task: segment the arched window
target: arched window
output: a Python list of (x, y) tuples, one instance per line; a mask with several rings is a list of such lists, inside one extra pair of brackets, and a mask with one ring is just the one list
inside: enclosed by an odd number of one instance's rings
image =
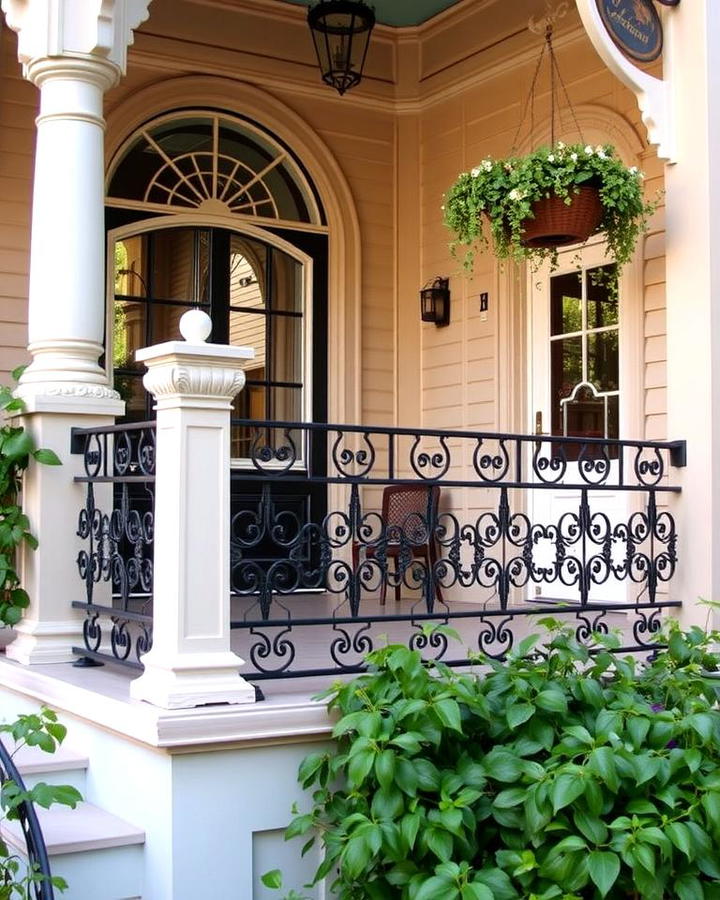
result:
[[(289, 149), (254, 123), (225, 114), (194, 110), (172, 113), (143, 126), (122, 145), (109, 170), (107, 198), (111, 272), (108, 361), (112, 363), (115, 385), (127, 404), (127, 419), (143, 419), (152, 415), (152, 402), (142, 387), (142, 367), (133, 361), (136, 349), (179, 337), (178, 321), (187, 308), (198, 307), (208, 312), (213, 322), (211, 341), (254, 346), (256, 359), (246, 367), (246, 387), (236, 402), (236, 414), (247, 418), (321, 421), (326, 418), (327, 302), (327, 239), (323, 212), (313, 186)], [(241, 430), (233, 436), (233, 456), (244, 456)]]

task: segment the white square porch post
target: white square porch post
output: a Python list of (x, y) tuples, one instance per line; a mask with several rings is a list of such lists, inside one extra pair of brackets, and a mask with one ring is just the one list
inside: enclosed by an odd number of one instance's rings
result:
[(173, 341), (138, 351), (135, 358), (146, 363), (145, 387), (155, 397), (157, 417), (154, 548), (153, 647), (142, 659), (145, 672), (131, 684), (131, 696), (167, 709), (190, 707), (212, 703), (244, 703), (255, 701), (254, 688), (238, 675), (243, 661), (230, 650), (230, 413), (232, 401), (246, 381), (239, 361), (255, 357), (253, 348), (205, 344), (211, 328), (210, 318), (200, 310), (190, 310), (181, 318), (180, 329), (186, 341)]

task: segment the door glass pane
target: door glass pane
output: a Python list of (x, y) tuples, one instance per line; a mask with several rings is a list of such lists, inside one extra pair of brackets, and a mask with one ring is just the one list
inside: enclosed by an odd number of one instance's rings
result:
[(265, 308), (267, 289), (267, 249), (263, 244), (233, 234), (230, 239), (230, 307)]
[(209, 246), (208, 231), (189, 228), (173, 228), (160, 231), (154, 233), (154, 246), (152, 276), (152, 296), (159, 299), (170, 299), (195, 303), (206, 302), (208, 294), (209, 258)]
[(302, 383), (302, 319), (295, 317), (277, 315), (273, 317), (272, 326), (273, 331), (272, 342), (273, 346), (270, 379), (276, 381)]
[(229, 311), (229, 343), (235, 346), (248, 346), (255, 349), (255, 358), (246, 364), (253, 369), (266, 369), (267, 316), (263, 313)]
[(586, 270), (587, 321), (587, 328), (592, 329), (619, 324), (619, 315), (617, 277), (617, 266), (610, 265)]
[(618, 344), (619, 332), (614, 329), (609, 331), (590, 333), (587, 337), (587, 365), (588, 379), (598, 391), (614, 391), (618, 389), (619, 383), (619, 365)]
[(303, 307), (302, 267), (299, 262), (286, 254), (276, 250), (273, 254), (273, 287), (272, 304), (274, 309), (284, 311), (301, 312)]
[(551, 424), (553, 434), (563, 434), (560, 400), (570, 395), (576, 384), (582, 380), (582, 337), (577, 337), (556, 340), (551, 343)]
[(275, 420), (290, 421), (300, 421), (302, 417), (301, 389), (297, 388), (280, 388), (274, 387), (270, 389), (270, 418)]
[(114, 374), (114, 387), (126, 404), (125, 418), (131, 421), (143, 420), (147, 418), (147, 395), (140, 374)]
[(146, 236), (135, 236), (115, 242), (114, 255), (114, 290), (116, 294), (143, 298), (147, 297), (147, 248), (148, 242)]
[(135, 351), (146, 345), (146, 303), (119, 300), (115, 302), (113, 313), (113, 366), (117, 369), (136, 369), (141, 371), (145, 370), (144, 364), (135, 362)]
[(170, 340), (179, 340), (181, 336), (179, 326), (180, 318), (192, 307), (184, 304), (165, 304), (156, 302), (147, 305), (150, 320), (149, 343), (155, 344)]
[(582, 329), (582, 283), (579, 274), (575, 272), (551, 277), (551, 335), (557, 335), (577, 332)]

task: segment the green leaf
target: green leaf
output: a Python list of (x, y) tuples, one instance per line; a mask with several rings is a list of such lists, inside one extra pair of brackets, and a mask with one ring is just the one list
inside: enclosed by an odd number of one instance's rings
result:
[(271, 889), (277, 889), (282, 888), (282, 874), (280, 870), (276, 869), (265, 873), (261, 877), (262, 885)]
[(348, 777), (349, 781), (352, 786), (358, 787), (362, 784), (369, 773), (372, 770), (375, 758), (375, 753), (371, 750), (367, 750), (359, 753), (352, 757), (348, 766)]
[(462, 733), (460, 708), (457, 702), (449, 697), (445, 699), (440, 700), (433, 704), (433, 708), (440, 722), (447, 727), (458, 732)]
[(36, 462), (46, 465), (58, 466), (62, 464), (61, 460), (53, 450), (46, 448), (41, 448), (34, 451), (32, 454)]
[(611, 791), (617, 792), (619, 788), (619, 781), (613, 751), (608, 747), (599, 747), (592, 751), (589, 762), (589, 767), (592, 771), (596, 772)]
[(480, 883), (475, 882), (463, 885), (461, 892), (461, 896), (462, 900), (494, 900), (495, 895), (490, 888)]
[(565, 695), (558, 690), (548, 689), (540, 692), (535, 698), (535, 702), (536, 706), (547, 711), (557, 713), (567, 713), (567, 699)]
[(506, 809), (515, 807), (523, 803), (527, 796), (527, 790), (524, 788), (519, 788), (510, 788), (500, 792), (495, 798), (493, 802), (494, 807), (500, 809)]
[(680, 822), (670, 822), (665, 826), (665, 831), (675, 847), (679, 850), (690, 860), (692, 857), (690, 833), (685, 825)]
[(33, 444), (31, 436), (23, 429), (19, 429), (5, 440), (1, 449), (4, 456), (16, 459), (22, 458), (32, 452), (33, 448)]
[(687, 718), (687, 722), (705, 742), (710, 741), (713, 736), (717, 719), (709, 713), (697, 713)]
[(556, 813), (571, 803), (578, 797), (584, 793), (585, 789), (584, 779), (578, 775), (564, 774), (558, 777), (554, 782), (551, 788), (550, 793), (553, 806), (553, 812)]
[(349, 839), (341, 855), (340, 864), (342, 870), (350, 880), (355, 880), (364, 874), (366, 875), (365, 869), (370, 861), (372, 854), (371, 848), (363, 836), (357, 836)]
[(581, 832), (591, 843), (602, 844), (607, 840), (608, 832), (607, 826), (596, 816), (592, 816), (582, 809), (578, 809), (574, 811), (573, 818), (576, 825)]
[(452, 857), (453, 841), (452, 835), (442, 829), (434, 827), (429, 827), (425, 834), (425, 840), (430, 851), (442, 862), (448, 861)]
[(456, 888), (443, 877), (434, 876), (423, 882), (416, 894), (409, 895), (415, 900), (455, 900), (458, 896), (458, 892)]
[(483, 763), (487, 775), (501, 782), (513, 782), (522, 774), (522, 761), (506, 750), (494, 749), (484, 758)]
[(704, 900), (705, 894), (700, 880), (694, 875), (690, 873), (685, 873), (674, 881), (674, 896), (681, 900)]
[(375, 774), (379, 783), (382, 788), (387, 789), (394, 783), (395, 765), (395, 753), (389, 749), (385, 749), (375, 758)]
[(528, 703), (517, 703), (508, 707), (506, 711), (508, 726), (513, 730), (531, 718), (535, 711), (532, 705)]

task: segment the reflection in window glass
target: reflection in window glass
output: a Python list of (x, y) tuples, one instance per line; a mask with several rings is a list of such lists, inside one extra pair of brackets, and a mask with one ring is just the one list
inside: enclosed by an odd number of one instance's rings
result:
[(587, 364), (588, 380), (595, 386), (598, 391), (614, 391), (618, 389), (619, 381), (619, 363), (618, 344), (619, 334), (617, 330), (594, 332), (587, 335)]
[(591, 329), (615, 325), (619, 324), (619, 315), (617, 269), (617, 265), (610, 265), (586, 270), (587, 318), (587, 328)]
[(576, 272), (553, 277), (551, 281), (551, 335), (558, 335), (574, 333), (582, 330), (582, 280)]

